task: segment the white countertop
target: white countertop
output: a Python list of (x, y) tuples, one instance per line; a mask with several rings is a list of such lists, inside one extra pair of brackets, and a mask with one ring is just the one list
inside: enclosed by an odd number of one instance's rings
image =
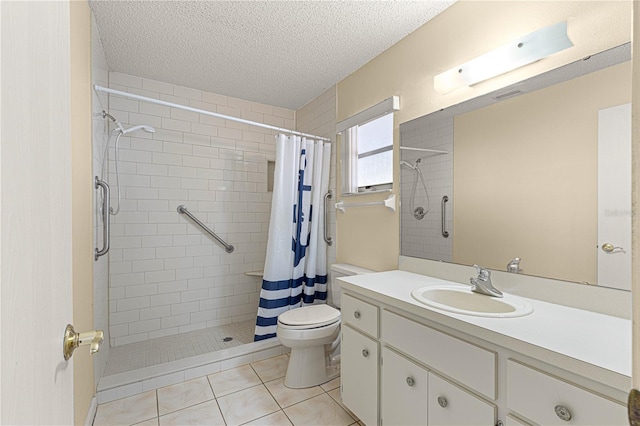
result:
[(632, 365), (632, 325), (630, 320), (620, 318), (518, 296), (531, 304), (535, 310), (528, 316), (513, 318), (487, 318), (454, 313), (433, 309), (414, 300), (411, 295), (412, 290), (419, 287), (446, 285), (465, 286), (457, 283), (404, 271), (395, 271), (345, 277), (341, 277), (343, 292), (361, 294), (397, 308), (523, 354), (557, 366), (624, 391), (629, 390)]

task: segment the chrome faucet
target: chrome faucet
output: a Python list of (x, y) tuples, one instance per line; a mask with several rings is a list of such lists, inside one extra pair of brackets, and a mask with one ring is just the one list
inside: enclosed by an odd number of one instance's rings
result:
[(502, 292), (497, 289), (492, 285), (491, 280), (491, 272), (485, 268), (478, 265), (474, 265), (477, 271), (478, 275), (476, 278), (470, 278), (470, 283), (474, 286), (470, 289), (474, 292), (485, 295), (495, 297), (503, 297)]
[(514, 258), (508, 263), (506, 267), (506, 271), (512, 273), (519, 273), (521, 272), (519, 264), (521, 260), (521, 258), (517, 257), (515, 258)]

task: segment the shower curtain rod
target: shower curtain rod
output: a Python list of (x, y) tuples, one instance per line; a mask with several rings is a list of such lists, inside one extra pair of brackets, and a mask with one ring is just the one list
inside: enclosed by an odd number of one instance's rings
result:
[(279, 132), (291, 134), (299, 136), (309, 137), (314, 139), (331, 142), (331, 139), (279, 127), (225, 115), (183, 105), (143, 96), (104, 87), (99, 85), (93, 85), (95, 92), (102, 92), (124, 97), (156, 104), (184, 110), (194, 112), (219, 118), (268, 129), (275, 130)]

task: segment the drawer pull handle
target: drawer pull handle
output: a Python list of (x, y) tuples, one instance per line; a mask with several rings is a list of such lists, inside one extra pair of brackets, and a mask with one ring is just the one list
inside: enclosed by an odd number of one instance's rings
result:
[(415, 381), (414, 378), (410, 377), (407, 377), (406, 380), (406, 382), (409, 387), (413, 387), (415, 385)]
[(362, 352), (363, 357), (365, 357), (365, 358), (369, 356), (369, 351), (367, 349), (363, 349)]
[(448, 404), (448, 402), (446, 398), (442, 396), (439, 396), (437, 399), (438, 404), (443, 408), (446, 408)]
[(361, 315), (359, 311), (354, 311), (354, 317), (357, 319), (359, 319)]
[(555, 412), (558, 417), (559, 418), (564, 421), (569, 421), (572, 419), (572, 415), (570, 411), (567, 407), (559, 405), (555, 405)]

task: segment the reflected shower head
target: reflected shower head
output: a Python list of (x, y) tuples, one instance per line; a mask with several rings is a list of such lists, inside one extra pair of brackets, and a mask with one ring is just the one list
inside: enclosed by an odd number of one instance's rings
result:
[(142, 130), (146, 132), (153, 133), (155, 132), (155, 128), (151, 126), (143, 125), (137, 125), (124, 130), (122, 127), (119, 128), (123, 135), (124, 134), (125, 134), (139, 130)]
[(401, 159), (400, 164), (405, 166), (413, 170), (415, 170), (415, 166), (404, 160), (402, 160)]
[(405, 166), (414, 170), (416, 170), (418, 169), (418, 165), (421, 163), (422, 159), (422, 157), (419, 158), (414, 161), (414, 164), (412, 164), (404, 160), (402, 160), (401, 159), (400, 164)]

